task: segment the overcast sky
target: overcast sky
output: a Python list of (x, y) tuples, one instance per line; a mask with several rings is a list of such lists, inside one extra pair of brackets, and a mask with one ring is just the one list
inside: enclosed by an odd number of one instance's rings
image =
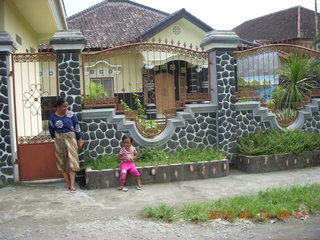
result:
[[(299, 5), (314, 10), (315, 8), (315, 0), (191, 0), (133, 0), (133, 1), (168, 13), (172, 13), (184, 7), (189, 12), (213, 28), (223, 30), (228, 30), (233, 28), (245, 21), (274, 12)], [(67, 13), (67, 16), (70, 16), (102, 1), (103, 0), (64, 0)], [(318, 4), (318, 10), (320, 7), (320, 0), (317, 0)]]

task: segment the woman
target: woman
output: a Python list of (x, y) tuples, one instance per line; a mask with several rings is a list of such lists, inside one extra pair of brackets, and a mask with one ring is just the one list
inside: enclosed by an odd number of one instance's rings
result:
[(55, 139), (55, 153), (57, 162), (57, 168), (60, 173), (62, 173), (67, 184), (64, 189), (65, 191), (69, 190), (73, 193), (77, 191), (74, 185), (76, 172), (80, 170), (79, 166), (78, 149), (82, 148), (83, 144), (82, 138), (83, 136), (77, 116), (72, 112), (68, 110), (68, 103), (62, 98), (58, 98), (56, 105), (56, 112), (50, 116), (49, 121), (49, 129), (51, 137)]

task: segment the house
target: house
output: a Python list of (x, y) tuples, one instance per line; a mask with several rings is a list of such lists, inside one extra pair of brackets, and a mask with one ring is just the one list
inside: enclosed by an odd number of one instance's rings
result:
[[(34, 0), (30, 1), (20, 0), (0, 0), (0, 30), (4, 30), (8, 32), (16, 44), (17, 46), (17, 53), (23, 53), (30, 52), (28, 53), (38, 52), (38, 45), (42, 43), (48, 43), (53, 34), (58, 30), (68, 29), (67, 28), (64, 5), (62, 0)], [(41, 9), (41, 11), (35, 11), (35, 9)]]
[[(150, 107), (155, 104), (157, 116), (162, 117), (167, 113), (174, 112), (179, 109), (183, 109), (185, 102), (209, 100), (208, 81), (208, 61), (207, 56), (199, 47), (200, 43), (204, 38), (205, 34), (213, 29), (184, 9), (170, 14), (127, 0), (106, 0), (72, 16), (68, 17), (67, 21), (69, 29), (80, 29), (88, 42), (85, 50), (89, 54), (83, 54), (83, 65), (82, 88), (87, 90), (84, 96), (85, 105), (118, 105), (118, 111), (124, 106), (119, 106), (123, 100), (131, 109), (136, 109), (136, 103), (133, 99), (133, 94), (138, 94), (142, 104)], [(91, 83), (102, 84), (107, 97), (98, 102), (90, 96)]]
[[(56, 100), (58, 90), (56, 82), (57, 76), (56, 71), (57, 55), (52, 53), (46, 54), (38, 53), (38, 48), (39, 44), (48, 44), (50, 39), (57, 30), (63, 30), (67, 29), (66, 17), (63, 0), (34, 0), (30, 1), (22, 0), (0, 0), (0, 28), (1, 32), (2, 48), (0, 79), (1, 91), (0, 103), (1, 127), (2, 138), (1, 139), (0, 153), (1, 157), (0, 164), (0, 183), (10, 182), (17, 178), (23, 179), (35, 169), (36, 161), (42, 166), (39, 171), (40, 175), (45, 172), (43, 169), (52, 172), (51, 176), (57, 176), (56, 170), (50, 170), (51, 166), (55, 166), (55, 160), (51, 158), (50, 164), (43, 161), (52, 155), (53, 151), (53, 143), (50, 145), (40, 145), (36, 143), (43, 144), (46, 140), (44, 132), (46, 122), (43, 113), (42, 109), (45, 97), (50, 96)], [(15, 51), (11, 56), (7, 55), (8, 45), (10, 50)], [(19, 163), (19, 175), (15, 170)], [(34, 151), (41, 148), (46, 150), (39, 152)], [(40, 155), (47, 150), (47, 155)]]
[[(315, 26), (315, 12), (301, 6), (296, 6), (253, 19), (246, 21), (233, 29), (239, 37), (248, 41), (264, 44), (279, 43), (286, 43), (304, 46), (305, 47), (314, 49), (315, 47), (313, 41), (316, 35)], [(318, 14), (318, 22), (320, 22), (320, 14)]]

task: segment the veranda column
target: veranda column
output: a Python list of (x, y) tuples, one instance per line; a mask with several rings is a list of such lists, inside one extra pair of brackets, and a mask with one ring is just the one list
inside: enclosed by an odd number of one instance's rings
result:
[(234, 32), (230, 31), (215, 30), (208, 33), (207, 34), (201, 44), (201, 47), (203, 47), (209, 52), (210, 66), (211, 86), (213, 90), (211, 98), (213, 103), (217, 103), (218, 107), (217, 130), (218, 148), (226, 153), (230, 161), (235, 152), (236, 134), (236, 117), (235, 94), (235, 69), (234, 52), (240, 39)]
[(17, 49), (15, 44), (12, 40), (9, 34), (5, 31), (0, 31), (0, 132), (0, 184), (14, 182), (13, 159), (13, 135), (12, 130), (14, 121), (12, 115), (13, 110), (12, 103), (10, 99), (11, 85), (9, 76), (11, 67), (10, 66), (10, 55)]
[(85, 46), (86, 41), (82, 33), (78, 30), (60, 30), (62, 31), (57, 31), (51, 39), (50, 43), (53, 48), (58, 54), (58, 69), (60, 90), (59, 93), (60, 97), (65, 98), (69, 104), (71, 112), (72, 111), (77, 113), (82, 111), (81, 98), (80, 75), (80, 55)]

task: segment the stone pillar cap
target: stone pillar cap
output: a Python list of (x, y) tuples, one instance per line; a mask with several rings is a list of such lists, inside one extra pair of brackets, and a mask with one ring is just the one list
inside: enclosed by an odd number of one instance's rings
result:
[(239, 36), (237, 36), (235, 32), (228, 30), (215, 30), (208, 32), (205, 37), (202, 41), (200, 45), (200, 46), (208, 49), (217, 48), (236, 48), (240, 40)]
[(56, 50), (75, 50), (77, 49), (82, 50), (85, 46), (86, 42), (87, 42), (83, 35), (79, 29), (71, 29), (69, 30), (60, 30), (56, 31), (52, 38), (50, 40), (50, 45)]
[(0, 52), (2, 51), (9, 52), (11, 53), (16, 51), (17, 49), (16, 43), (13, 41), (11, 37), (7, 31), (0, 31)]

